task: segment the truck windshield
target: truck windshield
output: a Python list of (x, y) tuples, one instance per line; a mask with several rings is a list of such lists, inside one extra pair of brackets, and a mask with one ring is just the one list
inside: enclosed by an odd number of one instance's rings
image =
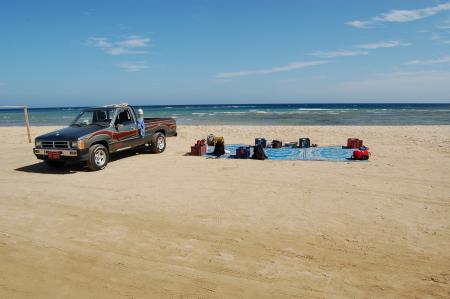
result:
[(100, 109), (86, 110), (81, 112), (75, 119), (72, 123), (71, 125), (74, 126), (84, 126), (95, 125), (108, 126), (111, 122), (111, 121), (114, 116), (114, 109), (110, 109), (106, 108), (104, 109)]

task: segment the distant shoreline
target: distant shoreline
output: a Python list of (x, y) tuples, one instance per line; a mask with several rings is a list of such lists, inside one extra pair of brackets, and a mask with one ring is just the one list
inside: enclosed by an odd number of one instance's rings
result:
[[(361, 106), (372, 106), (376, 105), (395, 106), (403, 105), (414, 106), (429, 106), (450, 105), (450, 100), (447, 102), (380, 102), (367, 102), (363, 103), (343, 102), (304, 103), (242, 103), (240, 104), (236, 103), (202, 104), (160, 104), (156, 105), (146, 104), (138, 104), (128, 103), (134, 107), (168, 108), (173, 107), (173, 108), (190, 107), (227, 107), (260, 106), (312, 106), (310, 107), (319, 106), (340, 106), (344, 105), (348, 106), (352, 105)], [(60, 106), (38, 107), (28, 106), (29, 110), (72, 109), (81, 109), (93, 107), (101, 107), (106, 105), (101, 105), (79, 106)], [(22, 110), (22, 108), (5, 108), (4, 110), (14, 111), (17, 110)], [(15, 106), (21, 106), (20, 104)]]

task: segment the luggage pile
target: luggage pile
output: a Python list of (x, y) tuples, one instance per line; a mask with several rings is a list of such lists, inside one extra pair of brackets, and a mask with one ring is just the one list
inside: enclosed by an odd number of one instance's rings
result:
[[(294, 148), (304, 148), (317, 147), (317, 144), (311, 144), (310, 139), (308, 138), (299, 138), (298, 144), (297, 142), (286, 142), (283, 147)], [(264, 148), (282, 148), (283, 146), (283, 142), (279, 140), (273, 140), (268, 146), (266, 139), (264, 138), (256, 138), (255, 141), (255, 146), (260, 145)]]
[[(220, 157), (226, 154), (225, 158), (247, 159), (264, 160), (268, 158), (268, 154), (273, 160), (281, 160), (280, 157), (286, 157), (286, 160), (290, 159), (295, 160), (324, 160), (323, 155), (326, 154), (325, 160), (339, 159), (354, 160), (368, 160), (370, 156), (369, 148), (363, 145), (363, 140), (356, 138), (348, 138), (346, 146), (333, 146), (321, 148), (317, 150), (310, 150), (306, 151), (300, 149), (307, 149), (313, 147), (317, 147), (317, 144), (312, 144), (310, 138), (304, 137), (299, 138), (297, 142), (284, 142), (274, 139), (270, 143), (264, 138), (255, 138), (254, 146), (233, 145), (229, 145), (228, 150), (225, 150), (225, 146), (224, 137), (220, 136), (219, 137), (209, 134), (206, 139), (198, 140), (195, 145), (191, 147), (191, 155), (196, 156), (201, 156), (206, 155)], [(339, 153), (339, 148), (341, 148), (343, 153)], [(208, 145), (215, 149), (210, 148), (208, 152)]]

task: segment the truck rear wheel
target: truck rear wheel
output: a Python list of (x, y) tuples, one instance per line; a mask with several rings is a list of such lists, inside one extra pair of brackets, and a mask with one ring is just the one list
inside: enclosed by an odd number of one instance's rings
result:
[(89, 148), (89, 152), (87, 164), (88, 168), (93, 171), (96, 171), (104, 169), (107, 165), (109, 161), (109, 154), (108, 150), (104, 145), (100, 144), (95, 144)]
[(154, 134), (151, 139), (150, 150), (151, 153), (163, 153), (166, 147), (166, 139), (164, 134), (160, 132), (158, 132)]

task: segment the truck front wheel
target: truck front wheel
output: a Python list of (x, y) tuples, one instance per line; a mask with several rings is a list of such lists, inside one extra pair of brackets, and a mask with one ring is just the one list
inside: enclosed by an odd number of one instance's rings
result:
[(160, 132), (158, 132), (154, 134), (151, 139), (150, 150), (151, 153), (163, 153), (166, 147), (166, 139), (164, 134)]
[(96, 171), (104, 169), (107, 165), (109, 161), (109, 154), (108, 150), (104, 145), (100, 144), (96, 144), (92, 146), (91, 146), (89, 150), (89, 154), (87, 164), (88, 168), (93, 171)]

